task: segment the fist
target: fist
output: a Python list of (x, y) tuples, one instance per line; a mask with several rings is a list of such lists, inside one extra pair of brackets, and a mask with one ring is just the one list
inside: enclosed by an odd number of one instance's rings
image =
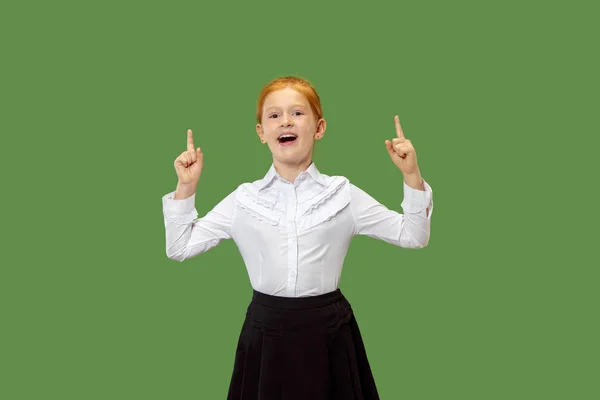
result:
[(195, 150), (193, 139), (193, 134), (191, 129), (188, 129), (187, 136), (187, 150), (181, 153), (174, 161), (174, 165), (178, 178), (180, 184), (197, 184), (203, 168), (203, 154), (200, 147)]

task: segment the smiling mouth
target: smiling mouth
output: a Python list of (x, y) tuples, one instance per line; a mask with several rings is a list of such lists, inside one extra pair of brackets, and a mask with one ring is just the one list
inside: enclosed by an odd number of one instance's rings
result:
[(292, 134), (284, 134), (278, 138), (279, 143), (282, 144), (290, 144), (296, 140), (297, 138), (297, 136)]

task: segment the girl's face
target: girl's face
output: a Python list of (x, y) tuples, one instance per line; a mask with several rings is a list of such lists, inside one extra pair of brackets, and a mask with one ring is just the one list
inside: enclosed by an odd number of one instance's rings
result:
[(261, 140), (267, 144), (272, 152), (274, 161), (285, 164), (298, 165), (312, 159), (313, 141), (322, 138), (325, 131), (326, 123), (322, 118), (317, 121), (315, 116), (305, 96), (291, 88), (285, 88), (270, 93), (265, 99), (262, 116), (262, 124), (257, 124), (256, 129)]

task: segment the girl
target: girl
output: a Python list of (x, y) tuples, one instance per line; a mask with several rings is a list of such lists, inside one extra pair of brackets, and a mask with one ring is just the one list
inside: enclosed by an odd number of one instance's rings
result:
[(203, 168), (203, 154), (200, 148), (195, 149), (191, 130), (187, 130), (187, 149), (174, 162), (178, 180), (177, 189), (163, 197), (167, 257), (180, 262), (207, 251), (226, 239), (234, 239), (244, 260), (254, 292), (239, 336), (227, 400), (284, 400), (375, 399), (379, 397), (356, 319), (350, 304), (338, 287), (344, 258), (353, 235), (366, 235), (405, 248), (423, 248), (429, 243), (433, 204), (431, 187), (421, 177), (414, 148), (401, 129), (399, 118), (395, 117), (396, 137), (384, 143), (393, 162), (403, 173), (404, 185), (403, 215), (387, 208), (343, 177), (321, 174), (311, 159), (315, 141), (323, 139), (326, 129), (318, 94), (309, 82), (297, 77), (282, 77), (266, 84), (258, 97), (256, 131), (262, 143), (268, 146), (272, 154), (272, 164), (264, 178), (240, 185), (203, 217), (199, 218), (194, 206), (196, 188)]

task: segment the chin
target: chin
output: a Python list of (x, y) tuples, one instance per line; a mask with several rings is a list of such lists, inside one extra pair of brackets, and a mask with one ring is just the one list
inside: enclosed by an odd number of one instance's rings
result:
[(274, 156), (274, 161), (277, 161), (278, 163), (294, 165), (300, 164), (305, 161), (311, 157), (310, 153), (306, 153), (300, 154), (301, 153), (297, 153), (293, 154), (284, 154), (286, 155), (279, 154)]

